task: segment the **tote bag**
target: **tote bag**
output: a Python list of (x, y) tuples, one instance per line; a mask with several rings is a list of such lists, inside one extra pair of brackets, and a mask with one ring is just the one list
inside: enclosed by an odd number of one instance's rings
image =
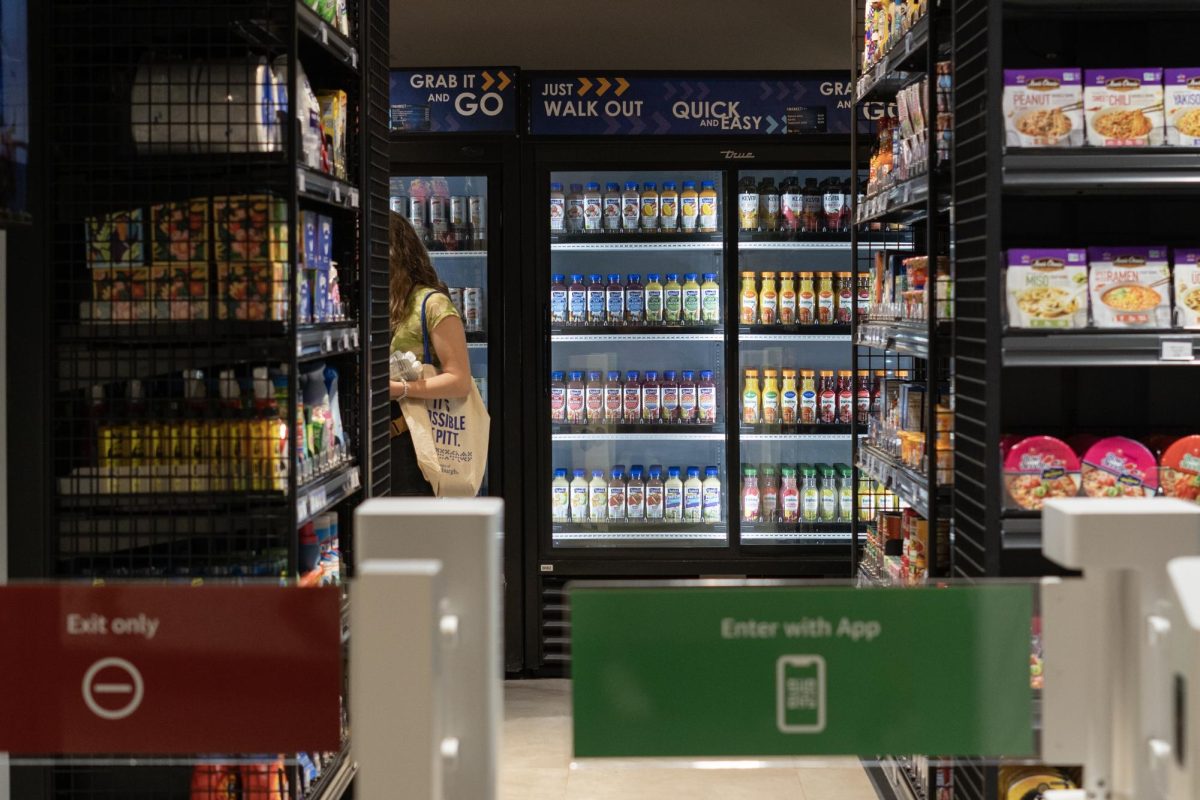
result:
[[(490, 426), (490, 417), (473, 380), (468, 394), (465, 398), (429, 400), (406, 398), (401, 401), (401, 409), (411, 435), (419, 467), (438, 497), (468, 497), (477, 495), (481, 485), (487, 461)], [(432, 366), (426, 312), (431, 291), (422, 302), (421, 317), (423, 345), (423, 376), (429, 378), (438, 375), (437, 367)]]

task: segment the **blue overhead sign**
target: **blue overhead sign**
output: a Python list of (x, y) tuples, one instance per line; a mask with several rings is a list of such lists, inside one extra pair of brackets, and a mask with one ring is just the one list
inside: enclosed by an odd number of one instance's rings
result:
[(517, 126), (517, 104), (518, 70), (510, 66), (471, 69), (392, 70), (390, 74), (390, 127), (392, 131), (412, 133), (515, 133)]
[[(693, 75), (665, 76), (628, 76), (616, 72), (600, 74), (584, 73), (541, 74), (530, 78), (530, 133), (537, 135), (608, 135), (723, 136), (809, 134), (849, 134), (853, 114), (849, 73), (801, 73), (768, 79), (707, 78)], [(882, 103), (879, 109), (864, 108), (859, 117), (864, 121), (883, 112)]]

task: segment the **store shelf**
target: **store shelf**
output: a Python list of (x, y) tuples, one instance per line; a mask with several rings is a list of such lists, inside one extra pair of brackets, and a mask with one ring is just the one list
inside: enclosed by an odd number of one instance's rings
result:
[(446, 251), (430, 250), (429, 254), (433, 260), (456, 259), (486, 259), (488, 255), (488, 250), (464, 250)]
[(77, 511), (115, 513), (130, 515), (162, 515), (167, 508), (174, 513), (199, 512), (212, 512), (220, 510), (257, 508), (282, 505), (286, 498), (285, 493), (257, 492), (151, 492), (108, 494), (58, 494), (56, 501), (58, 508), (65, 511)]
[(793, 441), (851, 441), (851, 426), (847, 424), (814, 424), (816, 425), (774, 426), (741, 426), (739, 439), (744, 442)]
[[(894, 186), (865, 199), (859, 210), (858, 224), (863, 225), (875, 222), (892, 222), (907, 224), (919, 221), (927, 217), (927, 203), (929, 196), (930, 176), (926, 174), (898, 183)], [(943, 196), (939, 198), (938, 210), (943, 213), (949, 210), (949, 197)]]
[(352, 758), (348, 742), (334, 762), (323, 770), (316, 781), (310, 788), (309, 792), (302, 795), (303, 800), (341, 800), (346, 794), (357, 772), (358, 765)]
[(485, 342), (474, 342), (468, 341), (467, 346), (468, 350), (486, 350), (489, 345)]
[[(902, 322), (868, 321), (860, 325), (857, 342), (859, 346), (882, 350), (886, 350), (918, 358), (927, 359), (929, 355), (929, 347), (928, 324), (923, 322), (914, 323)], [(948, 333), (947, 323), (939, 323), (939, 335)], [(943, 354), (949, 354), (947, 349)]]
[(787, 524), (781, 523), (753, 523), (741, 522), (741, 541), (751, 544), (772, 544), (798, 541), (809, 543), (824, 541), (841, 542), (848, 542), (852, 536), (849, 522), (827, 522)]
[(685, 341), (724, 342), (724, 335), (721, 328), (701, 327), (690, 328), (682, 327), (675, 329), (654, 328), (580, 327), (554, 329), (561, 332), (552, 332), (550, 341), (563, 343), (576, 342), (674, 342)]
[(302, 361), (312, 360), (328, 356), (356, 353), (360, 351), (359, 329), (355, 323), (342, 323), (335, 326), (304, 326), (297, 332), (296, 349), (298, 359)]
[[(851, 246), (850, 233), (797, 234), (781, 232), (759, 232), (751, 234), (740, 234), (738, 241), (739, 250), (849, 250)], [(911, 246), (911, 234), (904, 231), (877, 231), (871, 233), (872, 244), (889, 245), (902, 249)], [(859, 232), (859, 247), (864, 245), (863, 237), (869, 235), (865, 232)]]
[(1010, 193), (1061, 194), (1151, 194), (1200, 192), (1200, 148), (1132, 148), (1112, 149), (1092, 148), (1048, 149), (1009, 149), (1003, 159), (1003, 188)]
[(1047, 334), (1009, 332), (1002, 340), (1002, 359), (1005, 367), (1164, 366), (1195, 366), (1200, 355), (1200, 332), (1143, 332), (1131, 331), (1113, 332), (1080, 331)]
[(743, 342), (756, 341), (817, 341), (850, 342), (850, 325), (744, 325), (739, 328), (738, 340)]
[(861, 75), (856, 86), (855, 103), (873, 99), (892, 99), (898, 91), (924, 74), (925, 55), (929, 45), (930, 23), (929, 15), (927, 14), (889, 49), (889, 50), (873, 67)]
[(325, 51), (328, 56), (342, 64), (350, 71), (358, 73), (358, 49), (343, 35), (337, 30), (333, 28), (302, 2), (296, 2), (297, 18), (297, 31), (301, 42), (312, 42)]
[(595, 545), (610, 546), (615, 542), (652, 543), (662, 543), (667, 546), (686, 545), (693, 542), (724, 543), (728, 537), (728, 528), (724, 523), (712, 524), (674, 524), (657, 521), (657, 522), (556, 524), (552, 533), (556, 545), (579, 546)]
[(819, 240), (752, 240), (740, 239), (737, 248), (742, 251), (761, 250), (802, 251), (810, 250), (821, 251), (837, 251), (850, 249), (851, 245), (848, 236), (843, 239)]
[(1028, 515), (1013, 515), (1002, 518), (1000, 523), (1002, 548), (1010, 550), (1035, 550), (1040, 553), (1042, 545), (1042, 521), (1040, 513), (1033, 512)]
[(699, 430), (702, 426), (646, 426), (660, 431), (658, 432), (632, 431), (636, 426), (630, 426), (630, 432), (605, 432), (599, 431), (552, 433), (552, 440), (556, 442), (611, 441), (690, 441), (723, 442), (726, 438), (725, 433), (704, 433)]
[(349, 461), (309, 481), (297, 489), (297, 524), (304, 524), (314, 517), (327, 511), (358, 491), (361, 486), (361, 474), (359, 466)]
[(551, 235), (551, 251), (571, 251), (706, 250), (718, 253), (723, 249), (724, 243), (721, 233), (700, 233), (694, 234), (672, 233), (599, 233), (592, 234), (567, 234)]
[(298, 195), (301, 200), (316, 202), (335, 209), (357, 211), (360, 205), (359, 189), (328, 174), (317, 171), (307, 167), (297, 167), (297, 187)]
[(689, 438), (701, 438), (705, 440), (724, 440), (726, 428), (724, 424), (660, 424), (625, 423), (620, 424), (599, 424), (583, 425), (555, 424), (551, 426), (552, 434), (556, 440), (617, 440), (629, 438), (655, 438), (667, 436), (674, 438), (685, 436)]
[[(860, 447), (858, 468), (876, 480), (915, 510), (923, 517), (929, 518), (929, 498), (927, 476), (902, 464), (899, 460), (870, 445), (864, 444)], [(945, 493), (945, 487), (939, 487), (939, 493)]]

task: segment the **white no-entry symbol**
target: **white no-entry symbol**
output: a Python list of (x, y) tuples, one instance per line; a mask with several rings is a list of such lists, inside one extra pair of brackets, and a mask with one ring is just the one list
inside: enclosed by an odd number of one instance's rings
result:
[(140, 705), (144, 696), (144, 685), (142, 675), (133, 664), (124, 659), (116, 657), (106, 657), (94, 663), (85, 673), (82, 684), (83, 699), (90, 710), (102, 719), (117, 720), (126, 718), (133, 714)]

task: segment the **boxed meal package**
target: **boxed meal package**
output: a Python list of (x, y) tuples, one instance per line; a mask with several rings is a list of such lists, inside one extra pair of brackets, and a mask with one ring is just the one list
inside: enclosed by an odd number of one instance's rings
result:
[(209, 253), (208, 198), (199, 198), (182, 201), (165, 203), (151, 206), (152, 236), (152, 258), (155, 263), (178, 262), (207, 262)]
[(1155, 146), (1163, 144), (1165, 127), (1163, 73), (1162, 68), (1119, 68), (1115, 69), (1090, 69), (1085, 71), (1084, 103), (1088, 144), (1101, 147), (1138, 146)]
[(1165, 450), (1161, 459), (1160, 482), (1165, 496), (1175, 497), (1200, 503), (1200, 436), (1192, 435), (1181, 438), (1170, 444)]
[(1173, 278), (1174, 290), (1175, 323), (1180, 327), (1187, 329), (1200, 329), (1200, 249), (1175, 249), (1174, 254)]
[(1165, 74), (1165, 96), (1166, 144), (1177, 146), (1200, 147), (1200, 67), (1179, 69), (1179, 68), (1168, 69)]
[(1099, 441), (1089, 448), (1082, 461), (1082, 489), (1086, 496), (1099, 498), (1112, 497), (1140, 497), (1155, 496), (1158, 486), (1157, 461), (1151, 451), (1138, 441), (1124, 437), (1109, 437)]
[(1034, 436), (1019, 441), (1009, 449), (1004, 459), (1004, 478), (1009, 507), (1030, 510), (1041, 510), (1046, 499), (1077, 496), (1080, 484), (1080, 462), (1075, 452), (1064, 441), (1048, 436)]
[(143, 224), (144, 215), (142, 209), (133, 209), (85, 218), (86, 263), (90, 267), (127, 267), (142, 266), (145, 262)]
[(1088, 324), (1088, 279), (1087, 252), (1082, 249), (1022, 249), (1008, 251), (1006, 285), (1008, 325), (1015, 328), (1060, 329), (1085, 328)]
[(1026, 69), (1004, 70), (1003, 112), (1005, 119), (1007, 145), (1017, 147), (1076, 147), (1084, 145), (1083, 91), (1081, 70), (1074, 68)]
[(1138, 328), (1163, 329), (1171, 327), (1171, 279), (1167, 247), (1140, 247), (1106, 248), (1088, 248), (1089, 264), (1089, 278), (1093, 324), (1100, 328)]
[(218, 319), (254, 321), (287, 321), (288, 307), (287, 300), (289, 289), (288, 264), (276, 262), (264, 263), (236, 262), (217, 265), (218, 285)]
[(289, 260), (287, 221), (289, 212), (283, 198), (274, 195), (263, 194), (213, 197), (214, 242), (215, 257), (218, 262), (285, 262)]
[(152, 317), (156, 320), (181, 321), (208, 319), (209, 313), (209, 269), (207, 264), (183, 263), (167, 265), (156, 265), (150, 268), (152, 304)]

